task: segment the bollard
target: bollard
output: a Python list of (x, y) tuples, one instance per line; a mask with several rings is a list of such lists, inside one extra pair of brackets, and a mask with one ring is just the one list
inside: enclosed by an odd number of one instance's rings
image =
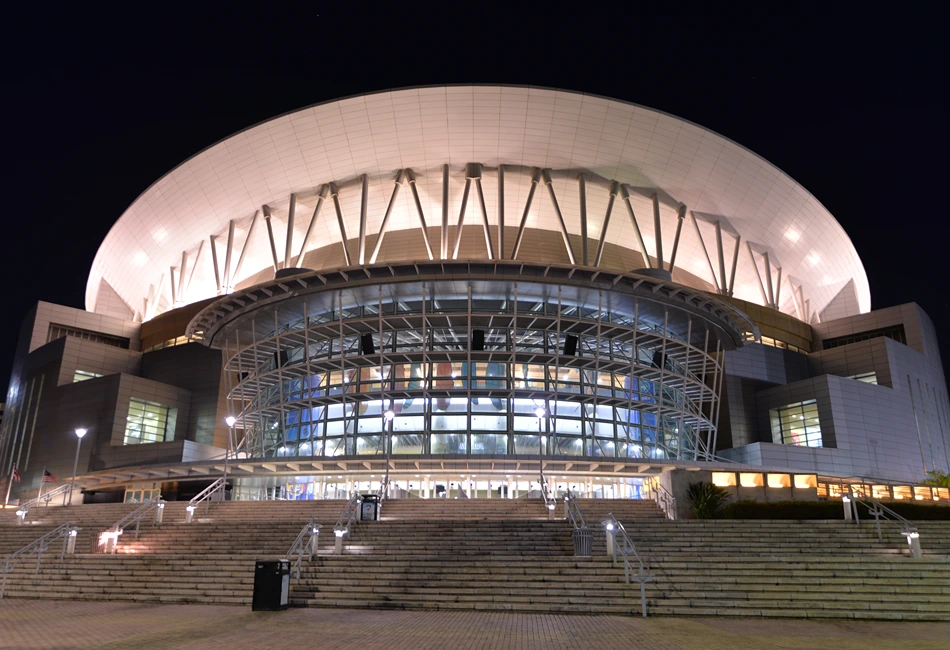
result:
[(187, 524), (192, 523), (193, 519), (194, 512), (196, 507), (192, 505), (186, 506), (185, 523)]
[(105, 536), (105, 544), (104, 553), (109, 554), (113, 554), (115, 551), (115, 546), (119, 534), (108, 532), (104, 534)]
[(75, 551), (76, 540), (78, 535), (78, 531), (74, 529), (69, 531), (65, 553), (68, 555), (74, 555)]
[(844, 519), (847, 521), (852, 521), (852, 512), (851, 499), (847, 496), (843, 496), (842, 499), (844, 515)]
[(548, 519), (553, 521), (554, 517), (555, 504), (549, 504), (548, 506), (547, 504), (548, 512)]
[(154, 524), (158, 525), (162, 524), (163, 519), (163, 515), (165, 503), (159, 503), (156, 508)]
[(347, 531), (343, 530), (335, 530), (335, 542), (334, 553), (338, 555), (342, 554), (343, 546), (342, 548), (343, 537)]
[(611, 557), (615, 557), (614, 550), (614, 546), (615, 542), (614, 535), (614, 528), (613, 524), (608, 523), (606, 526), (606, 541), (607, 555)]
[(24, 523), (27, 512), (26, 510), (18, 510), (15, 512), (17, 519), (17, 525), (23, 525)]
[(907, 538), (911, 557), (915, 559), (921, 559), (922, 553), (919, 538), (919, 533), (915, 532), (911, 532), (907, 533), (903, 533)]
[(310, 550), (311, 556), (316, 556), (318, 551), (319, 529), (313, 527), (310, 542)]

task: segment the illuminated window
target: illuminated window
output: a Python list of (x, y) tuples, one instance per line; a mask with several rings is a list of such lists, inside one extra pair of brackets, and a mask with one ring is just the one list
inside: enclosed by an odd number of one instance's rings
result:
[(876, 375), (876, 372), (868, 372), (846, 377), (846, 378), (855, 380), (860, 382), (872, 384), (877, 385), (878, 383)]
[(133, 397), (130, 401), (124, 441), (125, 445), (154, 443), (167, 441), (173, 438), (177, 410), (159, 404), (138, 399)]
[(773, 440), (777, 443), (792, 445), (814, 447), (823, 447), (817, 406), (817, 402), (813, 399), (784, 406), (770, 411), (773, 436)]
[(75, 383), (92, 379), (102, 377), (103, 375), (87, 371), (79, 370), (75, 370), (73, 382)]
[(129, 338), (120, 337), (58, 324), (52, 322), (49, 326), (47, 342), (51, 342), (60, 338), (67, 336), (91, 341), (125, 349), (129, 349)]

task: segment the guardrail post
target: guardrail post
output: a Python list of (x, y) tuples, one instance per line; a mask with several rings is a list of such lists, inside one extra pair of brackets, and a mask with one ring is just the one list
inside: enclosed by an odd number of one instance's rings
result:
[(852, 521), (852, 514), (851, 499), (846, 495), (842, 497), (844, 517), (844, 521)]

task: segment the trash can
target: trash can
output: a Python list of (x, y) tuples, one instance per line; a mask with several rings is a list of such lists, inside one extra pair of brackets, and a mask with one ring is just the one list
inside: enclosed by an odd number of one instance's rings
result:
[(590, 557), (592, 554), (592, 533), (590, 528), (579, 528), (572, 531), (572, 539), (574, 550), (574, 555), (580, 557)]
[(287, 609), (289, 597), (289, 570), (290, 564), (289, 560), (284, 559), (273, 561), (256, 561), (252, 607), (252, 611), (278, 611)]
[(362, 501), (360, 507), (360, 521), (379, 521), (380, 509), (379, 496), (375, 494), (368, 494), (366, 495), (362, 495)]

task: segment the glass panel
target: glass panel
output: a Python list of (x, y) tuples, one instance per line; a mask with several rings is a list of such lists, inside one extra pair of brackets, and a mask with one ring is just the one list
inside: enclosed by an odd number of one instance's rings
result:
[(507, 420), (506, 416), (486, 415), (472, 414), (471, 430), (494, 431), (507, 431)]
[(514, 437), (514, 453), (518, 455), (536, 455), (540, 452), (539, 445), (539, 438), (538, 434), (532, 435), (515, 434)]
[(431, 434), (431, 454), (467, 454), (466, 444), (468, 437), (464, 434)]
[(420, 434), (409, 434), (405, 435), (392, 435), (392, 454), (423, 454), (423, 436)]
[(492, 434), (478, 433), (472, 435), (472, 454), (479, 454), (502, 455), (507, 454), (508, 436), (503, 434)]
[(165, 441), (165, 436), (169, 411), (168, 407), (131, 397), (125, 432), (124, 445), (160, 442)]

